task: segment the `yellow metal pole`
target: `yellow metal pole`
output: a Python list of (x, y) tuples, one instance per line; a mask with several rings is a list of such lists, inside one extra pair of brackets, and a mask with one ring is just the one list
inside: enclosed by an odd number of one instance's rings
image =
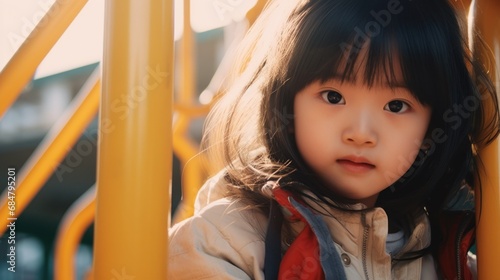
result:
[[(477, 235), (477, 247), (478, 275), (479, 279), (492, 279), (496, 277), (500, 274), (500, 267), (497, 262), (500, 258), (500, 203), (499, 180), (498, 149), (498, 140), (480, 151), (480, 155), (484, 163), (484, 170), (481, 170), (481, 177), (482, 187), (477, 196), (477, 212), (478, 216)], [(496, 51), (497, 60), (500, 56), (500, 19), (498, 16), (500, 13), (500, 3), (496, 0), (472, 0), (471, 11), (473, 12), (469, 15), (473, 17), (473, 23), (480, 32), (486, 44)], [(497, 86), (497, 90), (500, 90), (498, 83), (499, 82), (497, 69), (498, 65), (492, 64), (489, 70), (491, 77)], [(480, 56), (482, 51), (478, 44), (474, 44), (474, 55)]]
[(197, 193), (203, 182), (203, 177), (204, 171), (202, 163), (202, 154), (199, 154), (199, 147), (198, 149), (186, 135), (174, 135), (173, 144), (174, 149), (181, 162), (181, 166), (183, 167), (182, 174), (182, 199), (175, 212), (173, 219), (174, 224), (192, 216), (194, 213), (194, 206)]
[[(184, 219), (193, 215), (194, 209), (194, 203), (197, 192), (203, 183), (202, 178), (202, 172), (203, 172), (198, 154), (199, 150), (198, 144), (190, 138), (188, 128), (193, 116), (180, 112), (178, 117), (174, 125), (174, 139), (173, 144), (174, 150), (179, 158), (181, 164), (182, 172), (181, 185), (182, 183), (182, 200), (175, 214), (174, 223)], [(195, 43), (194, 34), (190, 24), (191, 18), (191, 0), (184, 0), (183, 34), (180, 45), (181, 74), (178, 101), (179, 106), (192, 106), (194, 99), (196, 81), (194, 57), (194, 47)]]
[[(190, 139), (187, 129), (190, 121), (194, 116), (195, 112), (187, 111), (180, 111), (179, 117), (174, 125), (174, 151), (181, 161), (182, 171), (182, 200), (176, 210), (173, 222), (177, 223), (193, 215), (195, 199), (198, 191), (204, 181), (206, 172), (202, 157), (204, 155), (199, 153), (199, 145)], [(194, 38), (192, 29), (190, 25), (190, 0), (184, 0), (184, 17), (183, 36), (181, 42), (181, 66), (182, 72), (180, 90), (179, 103), (178, 107), (187, 106), (192, 106), (195, 90), (196, 78), (194, 68)], [(251, 25), (260, 13), (266, 4), (268, 0), (259, 0), (253, 8), (248, 12), (246, 16)]]
[(75, 202), (64, 216), (61, 223), (56, 240), (54, 264), (54, 280), (66, 280), (77, 279), (75, 267), (75, 256), (82, 237), (85, 232), (93, 222), (95, 213), (95, 186), (93, 186)]
[(173, 0), (106, 0), (105, 5), (105, 33), (103, 64), (103, 81), (100, 117), (99, 125), (114, 128), (107, 131), (100, 130), (100, 144), (98, 148), (97, 191), (94, 245), (94, 262), (93, 271), (94, 279), (167, 279), (167, 234), (170, 217), (170, 186), (172, 163), (172, 141), (171, 137), (173, 77)]
[(209, 113), (210, 109), (210, 105), (203, 105), (193, 106), (195, 105), (187, 106), (183, 105), (174, 103), (173, 110), (181, 114), (189, 115), (192, 118), (201, 117), (205, 116)]
[(181, 66), (180, 64), (182, 74), (180, 78), (181, 82), (179, 100), (181, 104), (192, 104), (195, 91), (196, 78), (194, 64), (194, 47), (195, 41), (193, 31), (190, 24), (191, 20), (191, 0), (183, 0), (184, 7), (183, 12), (183, 32), (182, 37), (180, 43), (180, 52)]
[(57, 0), (47, 12), (7, 64), (0, 74), (0, 119), (15, 100), (24, 87), (33, 76), (37, 67), (63, 33), (87, 2), (89, 0)]
[[(196, 78), (194, 64), (194, 35), (191, 26), (190, 0), (183, 0), (183, 34), (180, 43), (180, 65), (181, 71), (179, 91), (179, 95), (176, 103), (180, 106), (192, 106), (195, 89)], [(174, 125), (174, 137), (188, 146), (194, 151), (198, 150), (195, 144), (189, 138), (187, 129), (189, 125), (190, 115), (180, 112), (179, 116)], [(179, 154), (182, 166), (184, 166), (189, 159), (197, 153), (189, 153), (188, 150), (180, 149), (182, 151)], [(173, 146), (177, 146), (175, 142)]]
[(94, 73), (72, 103), (72, 104), (65, 113), (51, 129), (44, 139), (24, 165), (19, 174), (19, 182), (17, 187), (15, 200), (16, 204), (14, 215), (11, 215), (7, 203), (7, 193), (5, 190), (2, 196), (0, 205), (0, 236), (6, 229), (7, 218), (18, 217), (48, 179), (62, 160), (70, 150), (84, 130), (96, 115), (98, 108), (100, 85), (99, 77)]

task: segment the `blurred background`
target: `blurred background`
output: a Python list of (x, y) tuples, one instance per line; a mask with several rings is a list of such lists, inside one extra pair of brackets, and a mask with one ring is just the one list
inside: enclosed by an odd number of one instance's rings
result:
[[(37, 152), (45, 141), (56, 134), (74, 110), (81, 97), (90, 92), (88, 86), (96, 83), (93, 77), (100, 75), (103, 50), (104, 8), (106, 0), (0, 0), (0, 77), (7, 72), (8, 63), (38, 24), (42, 30), (46, 19), (56, 18), (50, 13), (44, 18), (50, 8), (61, 8), (67, 3), (86, 2), (84, 7), (40, 64), (11, 106), (3, 114), (2, 105), (11, 103), (4, 97), (11, 95), (0, 82), (0, 193), (7, 189), (8, 168), (16, 169), (17, 179), (38, 156)], [(229, 66), (235, 58), (234, 48), (265, 4), (267, 0), (175, 0), (174, 36), (175, 40), (174, 59), (173, 169), (172, 182), (172, 219), (173, 223), (190, 215), (194, 195), (208, 175), (196, 159), (202, 134), (204, 120), (213, 99), (229, 74)], [(59, 147), (65, 154), (59, 165), (48, 170), (51, 174), (26, 208), (19, 216), (15, 223), (16, 245), (16, 273), (9, 272), (8, 254), (9, 250), (8, 229), (0, 237), (0, 280), (43, 280), (54, 279), (54, 265), (58, 232), (77, 201), (93, 191), (96, 180), (96, 160), (98, 137), (97, 113), (95, 115), (73, 145)], [(76, 256), (68, 262), (74, 264), (76, 279), (86, 279), (92, 266), (93, 247), (93, 229), (92, 225), (84, 232), (76, 250)], [(497, 12), (500, 8), (496, 0), (481, 0), (481, 4), (488, 3), (497, 9), (485, 9), (478, 11), (484, 18), (479, 27), (485, 38), (498, 38), (500, 23)], [(473, 0), (453, 0), (459, 11), (465, 12)], [(500, 56), (500, 42), (496, 39), (493, 43), (489, 42), (496, 56)], [(498, 195), (489, 195), (485, 193), (485, 199), (492, 199), (495, 205)], [(16, 73), (10, 79), (17, 80), (23, 73)]]
[[(94, 71), (99, 71), (103, 46), (104, 0), (89, 0), (83, 9), (39, 66), (31, 80), (13, 104), (0, 119), (0, 192), (6, 188), (7, 168), (15, 168), (17, 174), (50, 130), (61, 117)], [(61, 220), (72, 204), (96, 182), (97, 115), (76, 143), (16, 222), (16, 273), (9, 272), (6, 253), (9, 246), (5, 233), (0, 241), (0, 279), (25, 279), (36, 280), (53, 279), (54, 243)], [(191, 23), (193, 40), (191, 57), (196, 66), (193, 71), (195, 99), (192, 104), (206, 105), (211, 101), (213, 93), (210, 89), (216, 87), (218, 82), (212, 79), (226, 52), (249, 26), (245, 15), (257, 1), (225, 1), (215, 1), (191, 0)], [(4, 67), (56, 0), (0, 0), (0, 71)], [(84, 279), (92, 263), (92, 240), (93, 230), (91, 226), (84, 234), (75, 259), (77, 279)], [(175, 0), (175, 87), (174, 94), (178, 95), (180, 82), (179, 62), (184, 60), (179, 56), (183, 34), (183, 0)], [(174, 168), (172, 182), (172, 213), (174, 214), (180, 200), (182, 165), (174, 150)], [(190, 117), (186, 138), (196, 144), (200, 141), (204, 116)]]

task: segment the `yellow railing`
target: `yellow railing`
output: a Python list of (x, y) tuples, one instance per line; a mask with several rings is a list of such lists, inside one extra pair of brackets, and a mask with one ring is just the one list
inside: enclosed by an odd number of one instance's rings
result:
[[(181, 176), (183, 197), (178, 207), (174, 217), (174, 223), (184, 219), (192, 215), (194, 211), (194, 200), (196, 195), (197, 189), (189, 186), (202, 186), (202, 176), (197, 175), (202, 169), (200, 163), (202, 162), (200, 159), (201, 155), (197, 156), (199, 149), (198, 145), (189, 136), (188, 128), (192, 118), (190, 114), (185, 114), (181, 112), (177, 116), (173, 128), (174, 133), (177, 137), (174, 138), (173, 144), (175, 150), (179, 151), (178, 155), (180, 163), (184, 168)], [(191, 21), (190, 12), (191, 7), (190, 0), (184, 0), (183, 29), (183, 34), (180, 46), (181, 73), (180, 77), (179, 90), (180, 94), (177, 102), (185, 106), (190, 106), (194, 103), (196, 79), (194, 64), (194, 36), (190, 22)]]
[[(75, 274), (72, 260), (83, 233), (91, 223), (96, 210), (95, 254), (92, 279), (110, 279), (114, 277), (139, 277), (149, 279), (166, 279), (167, 231), (170, 214), (170, 193), (168, 187), (170, 182), (172, 150), (179, 158), (184, 169), (182, 183), (184, 197), (175, 219), (181, 220), (192, 215), (192, 207), (196, 193), (204, 177), (201, 167), (198, 144), (189, 137), (187, 127), (192, 119), (207, 114), (209, 106), (194, 106), (194, 86), (193, 35), (189, 24), (189, 1), (186, 0), (184, 33), (182, 45), (182, 81), (178, 103), (172, 104), (173, 13), (172, 0), (106, 0), (106, 38), (104, 58), (99, 135), (101, 142), (99, 146), (97, 201), (91, 189), (68, 210), (58, 232), (54, 276), (58, 279), (73, 279)], [(97, 112), (101, 85), (98, 74), (93, 74), (62, 117), (54, 126), (21, 170), (16, 193), (16, 218), (20, 215), (73, 145)], [(31, 77), (40, 62), (85, 4), (86, 0), (57, 0), (41, 22), (44, 26), (37, 26), (0, 74), (0, 118), (13, 102)], [(495, 261), (500, 253), (500, 242), (497, 237), (500, 230), (500, 203), (498, 171), (498, 141), (481, 151), (486, 169), (482, 171), (482, 215), (478, 225), (478, 248), (479, 274), (482, 279), (488, 279), (500, 271)], [(471, 2), (477, 12), (475, 23), (490, 46), (499, 49), (500, 25), (497, 15), (500, 10), (500, 4), (494, 0), (476, 0)], [(112, 111), (110, 103), (122, 97), (128, 98), (136, 104), (124, 116)], [(0, 204), (1, 235), (4, 231), (9, 214), (5, 191)], [(258, 14), (265, 2), (261, 0), (247, 15), (251, 23)], [(170, 135), (172, 108), (179, 114), (173, 126), (174, 134)], [(491, 76), (498, 81), (494, 68)], [(144, 163), (140, 167), (136, 162)]]
[[(476, 208), (482, 211), (476, 211), (478, 224), (477, 225), (477, 249), (478, 271), (478, 279), (491, 279), (496, 278), (500, 270), (497, 259), (500, 259), (500, 239), (498, 238), (500, 231), (500, 195), (498, 155), (498, 138), (495, 142), (481, 150), (480, 154), (484, 162), (484, 169), (481, 173), (482, 188), (478, 190), (476, 197)], [(500, 2), (496, 0), (473, 0), (471, 6), (471, 13), (469, 14), (471, 22), (479, 31), (486, 44), (496, 50), (497, 64), (490, 65), (488, 70), (491, 77), (495, 83), (498, 92), (500, 92), (500, 80), (498, 74), (500, 59), (500, 20), (499, 16), (500, 10)], [(473, 41), (473, 50), (475, 56), (481, 57), (481, 52), (485, 51), (477, 43), (477, 38), (470, 36)]]
[[(199, 145), (189, 137), (188, 128), (190, 123), (197, 115), (191, 112), (179, 110), (177, 118), (174, 124), (174, 136), (173, 147), (174, 151), (179, 158), (182, 166), (184, 167), (182, 173), (182, 189), (183, 197), (175, 213), (173, 220), (174, 223), (181, 221), (193, 215), (196, 195), (200, 187), (206, 178), (205, 174), (204, 158), (204, 154), (200, 153)], [(184, 0), (183, 29), (183, 35), (180, 48), (181, 56), (181, 71), (180, 94), (178, 102), (178, 107), (184, 107), (192, 108), (196, 106), (194, 103), (196, 78), (195, 76), (194, 45), (195, 45), (193, 33), (190, 23), (191, 19), (190, 13), (191, 5), (190, 0)], [(247, 18), (250, 24), (252, 24), (267, 2), (267, 0), (259, 0), (256, 4), (247, 14)], [(219, 85), (223, 82), (219, 80), (214, 82)], [(208, 108), (208, 106), (202, 106), (201, 109)], [(223, 79), (223, 77), (215, 77), (219, 79)]]
[(57, 236), (56, 241), (54, 263), (54, 280), (66, 280), (75, 279), (76, 273), (74, 263), (74, 256), (75, 256), (82, 237), (94, 220), (95, 212), (95, 186), (93, 186), (72, 205), (64, 216), (60, 225)]
[[(99, 102), (100, 84), (98, 75), (94, 74), (89, 80), (72, 102), (68, 109), (52, 128), (27, 161), (19, 173), (15, 198), (16, 206), (12, 216), (7, 204), (7, 191), (2, 194), (0, 210), (0, 219), (1, 223), (5, 223), (9, 217), (18, 217), (31, 201), (52, 174), (62, 160), (71, 149), (85, 129), (92, 120), (97, 112)], [(0, 235), (6, 230), (5, 225), (0, 228)]]
[[(100, 128), (99, 133), (96, 212), (95, 221), (93, 273), (94, 279), (110, 279), (120, 277), (148, 279), (167, 279), (167, 234), (170, 218), (170, 184), (172, 169), (172, 141), (173, 65), (173, 0), (107, 0), (105, 8), (105, 18), (102, 92), (99, 122)], [(128, 107), (126, 111), (116, 111), (113, 104), (118, 100), (128, 100)]]
[(20, 47), (12, 58), (4, 68), (0, 74), (0, 92), (2, 96), (0, 104), (0, 118), (11, 105), (24, 87), (33, 76), (37, 67), (87, 2), (89, 0), (57, 0), (51, 7), (46, 14)]

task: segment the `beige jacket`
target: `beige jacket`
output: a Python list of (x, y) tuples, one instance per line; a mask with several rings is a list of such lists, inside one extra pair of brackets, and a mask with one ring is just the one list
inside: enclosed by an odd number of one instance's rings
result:
[[(230, 199), (220, 197), (225, 186), (220, 174), (205, 184), (197, 198), (196, 213), (193, 217), (175, 225), (169, 232), (169, 279), (264, 279), (263, 269), (264, 257), (264, 242), (267, 224), (267, 217), (257, 211)], [(430, 255), (410, 262), (391, 264), (391, 258), (386, 252), (386, 238), (388, 230), (387, 217), (383, 209), (378, 208), (361, 212), (348, 212), (328, 207), (329, 215), (322, 216), (329, 228), (334, 242), (343, 262), (347, 279), (409, 279), (423, 279), (427, 280), (438, 279), (433, 259)], [(403, 248), (404, 252), (421, 249), (429, 245), (430, 239), (430, 225), (425, 215), (418, 220), (413, 233)], [(292, 226), (299, 231), (303, 225), (295, 224)], [(357, 207), (363, 207), (360, 203)]]

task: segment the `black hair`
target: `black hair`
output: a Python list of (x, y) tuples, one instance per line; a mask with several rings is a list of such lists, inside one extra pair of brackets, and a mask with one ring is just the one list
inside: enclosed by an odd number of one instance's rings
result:
[(417, 1), (402, 1), (322, 0), (308, 1), (291, 15), (283, 33), (285, 38), (278, 44), (275, 55), (266, 61), (268, 80), (263, 87), (262, 113), (263, 133), (272, 160), (281, 163), (290, 162), (290, 167), (297, 169), (293, 178), (315, 186), (310, 191), (320, 196), (332, 197), (332, 193), (318, 181), (301, 157), (290, 134), (283, 127), (283, 120), (275, 116), (275, 108), (286, 109), (285, 115), (293, 115), (293, 103), (295, 94), (307, 85), (316, 80), (325, 81), (340, 73), (343, 80), (352, 80), (357, 74), (356, 62), (360, 59), (361, 48), (367, 45), (369, 49), (365, 58), (364, 82), (369, 86), (380, 79), (387, 79), (390, 85), (396, 83), (392, 61), (399, 61), (403, 77), (403, 83), (420, 102), (433, 108), (426, 141), (430, 148), (426, 153), (421, 152), (408, 172), (392, 186), (381, 193), (377, 203), (391, 216), (404, 216), (423, 206), (440, 208), (449, 193), (462, 185), (466, 174), (477, 169), (472, 144), (484, 146), (498, 135), (498, 107), (492, 120), (485, 119), (484, 100), (497, 104), (494, 88), (489, 79), (482, 79), (483, 86), (477, 87), (473, 74), (486, 76), (485, 71), (471, 57), (454, 9), (448, 1), (423, 0)]
[[(256, 203), (266, 203), (256, 189), (266, 179), (277, 177), (288, 190), (302, 194), (306, 189), (325, 202), (331, 200), (341, 205), (349, 202), (334, 193), (318, 179), (300, 155), (290, 129), (293, 125), (293, 104), (296, 93), (314, 81), (325, 81), (340, 74), (342, 81), (350, 81), (359, 76), (368, 87), (381, 80), (394, 84), (402, 82), (421, 103), (433, 109), (425, 141), (430, 149), (421, 151), (407, 173), (380, 194), (376, 206), (383, 207), (391, 221), (401, 221), (426, 210), (433, 224), (448, 199), (461, 187), (468, 176), (477, 172), (479, 163), (473, 147), (481, 148), (495, 139), (499, 132), (499, 111), (495, 89), (480, 61), (474, 60), (468, 47), (463, 23), (448, 0), (309, 0), (296, 2), (275, 33), (264, 56), (254, 56), (259, 60), (250, 71), (243, 86), (239, 87), (230, 109), (223, 139), (228, 153), (238, 154), (228, 158), (228, 180), (241, 188), (236, 189), (240, 197), (248, 197)], [(264, 154), (245, 160), (242, 153), (248, 153), (248, 149), (240, 149), (242, 145), (249, 142), (241, 133), (235, 138), (227, 137), (237, 122), (232, 120), (251, 98), (259, 99), (259, 118), (255, 120), (257, 132), (251, 140), (265, 147)], [(393, 66), (395, 61), (399, 62), (403, 81), (397, 81)], [(358, 63), (362, 59), (364, 73), (358, 73)], [(231, 167), (235, 160), (241, 164), (239, 168)], [(366, 55), (361, 55), (363, 47), (368, 49)], [(255, 44), (251, 52), (262, 47)]]

